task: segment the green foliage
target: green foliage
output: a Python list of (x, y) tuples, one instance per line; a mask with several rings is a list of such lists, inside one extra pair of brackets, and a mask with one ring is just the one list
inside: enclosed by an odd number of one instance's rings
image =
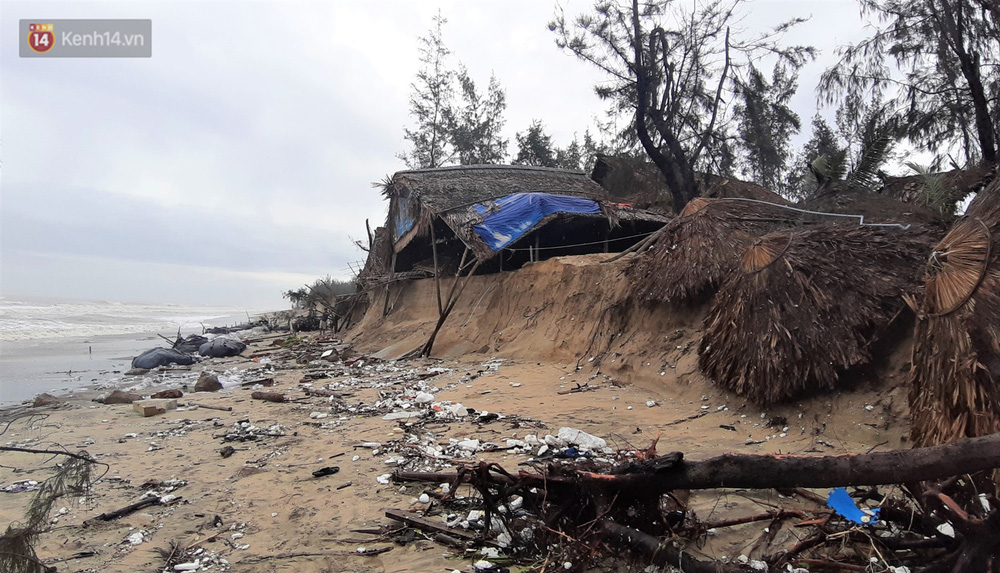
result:
[(534, 120), (525, 132), (518, 132), (515, 137), (518, 145), (518, 152), (513, 161), (514, 164), (549, 167), (557, 167), (556, 156), (550, 135), (545, 133), (543, 123), (539, 120)]
[[(502, 138), (501, 132), (505, 123), (503, 115), (506, 109), (506, 94), (496, 77), (492, 75), (485, 96), (479, 92), (474, 81), (464, 66), (460, 65), (457, 73), (449, 64), (450, 51), (443, 42), (443, 25), (448, 22), (439, 11), (427, 36), (419, 38), (420, 68), (415, 81), (411, 84), (410, 115), (415, 124), (413, 128), (406, 128), (404, 138), (410, 143), (411, 149), (398, 155), (410, 169), (434, 168), (457, 162), (464, 165), (475, 164), (498, 164), (506, 161), (508, 140)], [(455, 84), (457, 80), (460, 103), (455, 104)]]
[(756, 184), (783, 194), (787, 183), (788, 163), (791, 153), (789, 140), (792, 134), (797, 133), (801, 126), (800, 118), (788, 105), (797, 88), (797, 71), (781, 64), (774, 66), (770, 83), (755, 65), (751, 64), (746, 81), (737, 81), (736, 93), (739, 99), (735, 106), (735, 114), (738, 132), (740, 136), (739, 147), (745, 154), (741, 164)]
[(570, 144), (564, 148), (557, 148), (555, 160), (556, 167), (569, 170), (585, 170), (585, 165), (584, 150), (575, 133)]
[(473, 80), (464, 66), (460, 66), (458, 77), (462, 106), (450, 108), (446, 111), (450, 142), (461, 165), (485, 164), (502, 164), (506, 157), (508, 140), (501, 138), (501, 131), (505, 123), (503, 116), (506, 106), (506, 95), (495, 76), (491, 75), (485, 99), (477, 90)]
[(281, 342), (281, 347), (287, 349), (292, 348), (303, 342), (302, 338), (295, 335), (290, 335)]
[(314, 283), (295, 290), (290, 290), (282, 293), (283, 297), (289, 300), (293, 309), (312, 309), (318, 306), (333, 306), (337, 296), (356, 293), (357, 283), (353, 280), (339, 280), (328, 275), (325, 277), (317, 279)]
[(420, 62), (424, 65), (418, 72), (415, 82), (411, 84), (410, 114), (416, 124), (413, 129), (405, 129), (404, 137), (412, 146), (410, 152), (398, 155), (411, 169), (440, 167), (450, 160), (451, 153), (447, 148), (449, 138), (446, 115), (453, 98), (453, 80), (456, 73), (447, 65), (450, 52), (443, 42), (443, 26), (447, 21), (440, 12), (434, 18), (434, 25), (425, 37), (419, 39)]
[(884, 164), (888, 156), (892, 142), (890, 137), (883, 135), (875, 135), (871, 140), (867, 141), (862, 149), (860, 158), (848, 177), (847, 181), (856, 187), (861, 187), (870, 191), (875, 191), (882, 184), (878, 176), (880, 167)]
[(955, 217), (955, 189), (947, 185), (943, 176), (939, 173), (932, 173), (930, 169), (926, 167), (913, 162), (907, 162), (906, 166), (914, 173), (920, 176), (922, 185), (918, 197), (918, 201), (927, 206), (943, 219), (948, 220)]
[(591, 11), (569, 20), (561, 9), (548, 28), (556, 34), (556, 45), (601, 70), (606, 76), (594, 87), (598, 96), (610, 102), (610, 113), (629, 119), (635, 138), (664, 175), (673, 200), (674, 209), (679, 210), (700, 191), (695, 169), (718, 172), (731, 169), (734, 151), (728, 144), (733, 128), (734, 78), (743, 78), (753, 62), (766, 54), (773, 57), (789, 70), (796, 70), (814, 54), (814, 49), (800, 46), (784, 47), (777, 43), (782, 33), (802, 20), (789, 20), (764, 33), (749, 37), (739, 33), (731, 37), (732, 27), (738, 20), (739, 0), (721, 0), (694, 3), (659, 0), (626, 3), (598, 0)]
[(897, 125), (900, 133), (920, 148), (935, 154), (935, 165), (950, 155), (960, 155), (970, 164), (981, 159), (994, 162), (997, 158), (997, 135), (1000, 131), (1000, 101), (996, 97), (1000, 83), (1000, 31), (996, 7), (989, 11), (984, 0), (858, 0), (863, 14), (871, 19), (872, 35), (858, 43), (841, 47), (838, 51), (841, 60), (823, 73), (819, 88), (821, 96), (829, 103), (881, 101), (884, 97), (888, 104), (882, 113), (884, 122)]
[(785, 193), (789, 199), (804, 199), (813, 195), (819, 188), (822, 179), (828, 180), (841, 178), (846, 172), (846, 151), (838, 144), (837, 135), (823, 117), (817, 113), (812, 120), (812, 135), (796, 156)]

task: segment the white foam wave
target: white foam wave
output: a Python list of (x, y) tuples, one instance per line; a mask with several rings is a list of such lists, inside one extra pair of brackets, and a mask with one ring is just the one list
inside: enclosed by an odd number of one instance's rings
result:
[(66, 337), (83, 337), (165, 331), (176, 332), (178, 328), (185, 332), (200, 332), (202, 324), (217, 326), (245, 321), (248, 311), (251, 315), (260, 314), (260, 310), (249, 310), (237, 307), (204, 307), (169, 304), (139, 304), (104, 301), (47, 301), (24, 299), (11, 299), (6, 297), (0, 300), (0, 341), (8, 341)]

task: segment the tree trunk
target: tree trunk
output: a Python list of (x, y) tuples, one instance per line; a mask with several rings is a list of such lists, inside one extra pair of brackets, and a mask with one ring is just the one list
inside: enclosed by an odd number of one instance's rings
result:
[(980, 71), (980, 58), (978, 53), (970, 53), (965, 47), (965, 37), (967, 33), (967, 15), (962, 12), (966, 9), (962, 3), (957, 4), (958, 13), (945, 1), (942, 5), (945, 17), (941, 25), (946, 26), (945, 33), (949, 36), (951, 49), (958, 59), (963, 76), (968, 84), (969, 94), (972, 101), (978, 141), (983, 160), (993, 163), (997, 158), (995, 133), (992, 119), (990, 115), (989, 102), (985, 92)]
[[(666, 179), (668, 189), (671, 195), (674, 213), (679, 213), (694, 195), (689, 195), (689, 191), (683, 183), (685, 176), (678, 177), (675, 166), (683, 170), (685, 165), (676, 165), (678, 159), (674, 152), (669, 159), (655, 144), (649, 134), (647, 123), (647, 108), (649, 100), (649, 76), (643, 60), (642, 39), (639, 17), (638, 0), (633, 0), (632, 5), (634, 60), (637, 96), (635, 119), (635, 129), (639, 140), (647, 154)], [(666, 137), (662, 130), (658, 130), (661, 136)]]

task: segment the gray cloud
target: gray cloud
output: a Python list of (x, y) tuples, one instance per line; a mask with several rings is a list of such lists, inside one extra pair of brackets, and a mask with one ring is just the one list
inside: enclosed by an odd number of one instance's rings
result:
[[(363, 238), (366, 217), (376, 225), (385, 218), (385, 204), (369, 183), (404, 167), (394, 155), (403, 150), (409, 86), (419, 66), (416, 39), (427, 31), (439, 6), (449, 20), (444, 33), (455, 64), (462, 61), (484, 87), (493, 71), (508, 92), (507, 138), (541, 118), (560, 145), (584, 130), (604, 108), (592, 92), (599, 75), (583, 63), (558, 51), (546, 26), (555, 6), (547, 2), (450, 2), (126, 2), (88, 3), (4, 2), (0, 28), (2, 179), (0, 190), (0, 289), (4, 293), (192, 303), (211, 302), (222, 288), (255, 303), (281, 307), (280, 290), (298, 287), (306, 276), (349, 275), (348, 264), (365, 256), (348, 239)], [(19, 59), (18, 19), (47, 18), (150, 18), (153, 22), (153, 58), (137, 60)], [(814, 11), (825, 20), (800, 33), (806, 41), (830, 41), (833, 18), (856, 18), (850, 1), (757, 0), (747, 18), (747, 26)], [(805, 120), (812, 115), (814, 77), (804, 77), (797, 103)], [(590, 1), (569, 1), (569, 13), (588, 9)]]

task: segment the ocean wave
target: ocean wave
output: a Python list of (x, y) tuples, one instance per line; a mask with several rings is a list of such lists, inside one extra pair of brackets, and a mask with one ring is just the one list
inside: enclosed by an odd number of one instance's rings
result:
[(263, 311), (234, 307), (203, 307), (172, 304), (126, 303), (110, 301), (82, 301), (15, 299), (4, 297), (0, 302), (0, 341), (9, 341), (54, 338), (129, 334), (162, 331), (200, 332), (202, 324), (209, 326), (227, 325), (245, 321), (247, 314), (254, 315)]

